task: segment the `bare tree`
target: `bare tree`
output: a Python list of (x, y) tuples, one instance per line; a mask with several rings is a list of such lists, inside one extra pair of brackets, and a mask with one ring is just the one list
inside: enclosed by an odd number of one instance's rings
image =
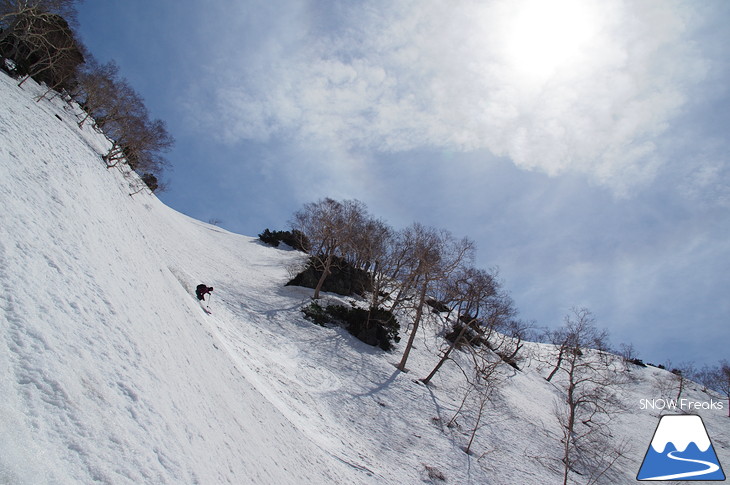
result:
[[(167, 162), (162, 154), (171, 147), (173, 141), (163, 121), (150, 118), (142, 99), (125, 80), (118, 77), (118, 68), (112, 63), (100, 66), (91, 58), (71, 27), (76, 22), (75, 0), (0, 0), (0, 56), (13, 57), (20, 73), (26, 75), (19, 85), (32, 76), (40, 82), (45, 82), (49, 89), (37, 99), (42, 99), (49, 93), (60, 88), (72, 92), (87, 110), (87, 116), (78, 123), (81, 128), (89, 117), (94, 117), (98, 125), (112, 141), (111, 149), (103, 157), (109, 168), (124, 160), (133, 170), (149, 175), (147, 185), (152, 190), (159, 187), (155, 174), (159, 174)], [(85, 56), (89, 56), (90, 64), (86, 69), (79, 69), (85, 61)]]
[(378, 219), (366, 219), (358, 233), (353, 238), (354, 243), (355, 265), (369, 272), (370, 278), (370, 297), (367, 327), (369, 328), (372, 315), (386, 299), (386, 289), (393, 281), (389, 276), (388, 269), (392, 267), (392, 262), (391, 258), (394, 253), (393, 248), (395, 241), (393, 229), (383, 221)]
[(109, 168), (116, 166), (118, 162), (126, 160), (125, 149), (133, 145), (138, 134), (144, 131), (144, 124), (149, 115), (142, 99), (126, 82), (122, 82), (117, 85), (116, 94), (107, 101), (107, 112), (109, 116), (97, 120), (97, 124), (102, 128), (104, 132), (112, 141), (112, 145), (108, 152), (103, 157)]
[(569, 337), (567, 329), (564, 326), (556, 329), (548, 330), (546, 334), (546, 341), (554, 346), (555, 362), (552, 370), (546, 378), (549, 383), (561, 368), (565, 354), (569, 351), (570, 345)]
[(670, 371), (677, 386), (677, 394), (675, 399), (679, 401), (686, 387), (691, 380), (691, 377), (696, 373), (694, 363), (690, 362), (684, 362), (676, 366), (666, 367), (671, 369)]
[(493, 398), (498, 388), (500, 380), (499, 368), (500, 366), (500, 360), (495, 358), (491, 358), (487, 349), (476, 349), (470, 348), (473, 364), (473, 380), (469, 384), (475, 389), (477, 397), (473, 422), (471, 427), (469, 439), (464, 451), (469, 455), (477, 433), (482, 426), (482, 422), (486, 406)]
[(78, 76), (78, 83), (75, 90), (72, 94), (84, 109), (85, 114), (78, 124), (81, 129), (88, 119), (96, 120), (113, 119), (113, 110), (117, 107), (114, 100), (119, 90), (119, 67), (114, 61), (100, 65), (92, 56), (87, 56), (86, 61)]
[(388, 299), (389, 295), (388, 291), (395, 279), (392, 275), (392, 270), (396, 264), (394, 257), (396, 253), (395, 247), (397, 243), (396, 234), (393, 229), (381, 221), (374, 221), (374, 226), (370, 232), (369, 245), (367, 251), (369, 260), (371, 261), (371, 295), (370, 308), (378, 308)]
[(515, 318), (511, 316), (504, 321), (499, 328), (499, 332), (496, 336), (496, 342), (492, 338), (491, 343), (492, 349), (501, 357), (504, 362), (518, 369), (518, 365), (522, 358), (519, 354), (523, 348), (525, 341), (529, 340), (534, 334), (535, 322), (530, 322)]
[(160, 119), (143, 119), (141, 125), (142, 130), (136, 134), (131, 145), (127, 147), (128, 151), (128, 161), (132, 169), (139, 172), (148, 172), (159, 173), (167, 164), (167, 160), (161, 153), (168, 151), (175, 141), (169, 133), (165, 122)]
[(306, 204), (303, 208), (295, 213), (291, 224), (293, 228), (304, 233), (311, 243), (310, 256), (315, 269), (322, 272), (315, 288), (313, 298), (319, 300), (321, 290), (326, 278), (330, 275), (332, 266), (336, 257), (344, 257), (354, 247), (356, 236), (366, 223), (371, 219), (364, 204), (356, 200), (337, 201), (330, 198), (326, 198), (319, 201)]
[(0, 34), (0, 53), (3, 58), (12, 58), (16, 65), (16, 71), (26, 77), (18, 84), (21, 85), (31, 76), (40, 82), (44, 82), (49, 86), (49, 90), (70, 86), (70, 80), (75, 77), (78, 66), (84, 62), (84, 49), (64, 17), (43, 7), (44, 2), (11, 2), (12, 6), (3, 5), (2, 23), (4, 28)]
[(92, 66), (91, 76), (81, 76), (82, 103), (85, 108), (89, 110), (91, 115), (98, 127), (104, 130), (107, 135), (115, 139), (123, 137), (125, 123), (130, 119), (140, 119), (148, 116), (144, 102), (140, 95), (133, 89), (126, 79), (119, 77), (118, 68), (115, 63), (109, 63), (102, 66), (95, 73)]
[(411, 227), (394, 233), (391, 243), (388, 248), (387, 256), (381, 266), (381, 271), (385, 280), (383, 287), (387, 289), (387, 298), (390, 302), (389, 312), (393, 312), (407, 301), (412, 299), (411, 291), (415, 282), (417, 265), (416, 254), (412, 247), (413, 241)]
[(151, 120), (141, 97), (125, 82), (118, 82), (116, 94), (105, 106), (106, 117), (102, 118), (101, 124), (105, 132), (112, 140), (112, 146), (103, 158), (109, 168), (116, 166), (121, 162), (126, 162), (133, 170), (154, 173), (159, 173), (167, 163), (162, 153), (170, 148), (174, 142), (163, 121), (158, 119)]
[(621, 409), (620, 401), (616, 397), (616, 393), (625, 381), (623, 367), (618, 357), (607, 352), (607, 331), (596, 329), (594, 317), (586, 308), (574, 308), (566, 317), (562, 329), (554, 335), (560, 335), (560, 344), (555, 347), (556, 366), (550, 374), (548, 380), (560, 375), (559, 385), (565, 392), (565, 404), (556, 406), (555, 414), (561, 426), (562, 436), (563, 485), (567, 485), (571, 473), (578, 473), (589, 478), (592, 483), (605, 474), (626, 451), (626, 443), (611, 444), (610, 425), (614, 414)]
[(465, 355), (468, 357), (465, 362), (460, 362), (460, 359), (454, 359), (454, 362), (463, 375), (465, 382), (464, 393), (460, 404), (446, 426), (450, 428), (459, 427), (458, 418), (465, 418), (467, 422), (471, 421), (468, 431), (469, 435), (467, 445), (463, 448), (466, 453), (470, 453), (477, 433), (484, 423), (484, 417), (488, 404), (495, 398), (504, 375), (499, 371), (502, 363), (499, 357), (486, 347), (467, 346)]
[(0, 46), (3, 46), (0, 50), (0, 60), (10, 56), (8, 51), (17, 48), (17, 44), (14, 45), (6, 43), (9, 38), (23, 35), (21, 23), (26, 22), (28, 18), (44, 12), (55, 13), (62, 16), (68, 21), (76, 18), (75, 0), (0, 0)]
[(64, 17), (73, 26), (76, 22), (77, 13), (76, 8), (77, 0), (0, 0), (0, 28), (6, 29), (18, 17), (26, 14), (31, 11), (38, 10), (53, 13)]
[(637, 353), (634, 346), (630, 343), (628, 344), (622, 343), (619, 347), (618, 355), (627, 363), (636, 361), (638, 358)]
[(555, 347), (555, 363), (553, 369), (546, 378), (549, 383), (553, 378), (564, 366), (564, 359), (569, 358), (571, 353), (581, 353), (580, 348), (584, 347), (602, 350), (606, 350), (608, 334), (606, 330), (598, 331), (594, 325), (594, 319), (590, 311), (585, 308), (572, 308), (570, 313), (565, 317), (563, 326), (547, 332), (548, 341)]
[(728, 417), (730, 417), (730, 363), (726, 360), (721, 360), (718, 365), (710, 367), (705, 366), (699, 374), (701, 382), (707, 387), (721, 393), (728, 401)]
[(728, 417), (730, 417), (730, 364), (727, 360), (722, 360), (718, 366), (715, 379), (716, 382), (713, 386), (716, 390), (724, 395), (728, 401)]
[(365, 270), (371, 270), (381, 260), (385, 257), (388, 245), (393, 233), (393, 229), (383, 220), (372, 217), (366, 211), (359, 226), (351, 238), (345, 250), (346, 254), (345, 257), (353, 266)]
[(407, 360), (420, 324), (429, 291), (433, 288), (435, 282), (442, 281), (447, 278), (463, 263), (473, 258), (474, 244), (466, 238), (460, 241), (455, 240), (451, 234), (446, 231), (441, 231), (415, 223), (404, 232), (404, 240), (408, 249), (413, 270), (403, 283), (409, 289), (415, 291), (413, 308), (415, 312), (410, 335), (401, 360), (397, 366), (398, 370), (405, 371)]
[(685, 362), (674, 365), (671, 361), (667, 361), (664, 365), (668, 372), (655, 383), (655, 387), (662, 397), (669, 400), (672, 399), (679, 401), (683, 394), (687, 385), (696, 373), (693, 362)]
[(447, 300), (451, 305), (451, 312), (455, 312), (457, 316), (455, 328), (458, 333), (451, 341), (449, 346), (443, 351), (440, 359), (429, 375), (420, 380), (427, 385), (448, 359), (455, 348), (460, 345), (471, 345), (473, 338), (466, 338), (467, 335), (484, 333), (482, 327), (487, 320), (482, 319), (482, 313), (487, 313), (492, 305), (499, 290), (499, 286), (491, 274), (483, 270), (465, 266), (454, 272), (452, 276), (444, 281), (444, 296), (441, 300)]

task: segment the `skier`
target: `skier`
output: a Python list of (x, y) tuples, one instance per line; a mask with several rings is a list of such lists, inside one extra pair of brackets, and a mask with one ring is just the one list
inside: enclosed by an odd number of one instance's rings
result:
[(207, 285), (203, 284), (199, 284), (196, 288), (196, 295), (199, 300), (204, 301), (205, 299), (205, 295), (209, 293), (212, 293), (213, 289), (213, 287), (208, 287)]

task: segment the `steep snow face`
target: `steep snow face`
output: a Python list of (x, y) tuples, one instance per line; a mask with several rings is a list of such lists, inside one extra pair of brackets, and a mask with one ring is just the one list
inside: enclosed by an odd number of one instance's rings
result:
[[(137, 177), (106, 169), (99, 155), (109, 146), (105, 138), (92, 130), (78, 130), (72, 110), (59, 100), (34, 102), (37, 87), (28, 81), (21, 90), (5, 74), (0, 74), (0, 316), (0, 484), (82, 483), (320, 483), (352, 481), (348, 468), (316, 445), (266, 398), (227, 354), (216, 325), (204, 315), (190, 289), (203, 280), (213, 285), (237, 262), (252, 291), (267, 294), (281, 284), (291, 254), (268, 250), (250, 240), (191, 220), (168, 209), (148, 194), (129, 195)], [(226, 295), (225, 285), (214, 293), (214, 300)], [(276, 301), (267, 300), (270, 309), (276, 308)], [(256, 277), (265, 267), (266, 278)]]
[[(290, 271), (304, 260), (298, 253), (266, 247), (253, 238), (236, 235), (177, 213), (146, 193), (129, 196), (139, 182), (137, 176), (107, 169), (100, 158), (110, 143), (88, 125), (78, 129), (75, 109), (58, 99), (33, 101), (43, 90), (29, 81), (21, 87), (0, 73), (0, 459), (0, 484), (198, 484), (386, 484), (441, 483), (477, 484), (560, 483), (562, 429), (554, 413), (565, 401), (564, 382), (544, 379), (547, 369), (533, 356), (546, 352), (547, 346), (526, 343), (521, 373), (505, 365), (498, 390), (477, 418), (478, 397), (467, 393), (464, 376), (470, 365), (469, 354), (455, 351), (427, 388), (417, 381), (432, 370), (443, 344), (437, 315), (426, 318), (408, 362), (409, 373), (395, 371), (402, 347), (389, 354), (363, 344), (339, 328), (322, 328), (304, 320), (299, 309), (310, 300), (310, 290), (284, 286)], [(611, 423), (616, 442), (633, 444), (602, 483), (633, 482), (660, 415), (639, 407), (642, 398), (664, 397), (671, 374), (654, 368), (634, 368), (621, 400), (626, 410)], [(724, 412), (701, 411), (721, 462), (730, 462), (730, 437)], [(193, 293), (199, 282), (214, 286), (210, 316), (203, 312)], [(709, 396), (688, 385), (684, 397), (700, 402)], [(462, 451), (478, 421), (471, 456)]]
[(699, 416), (688, 416), (677, 415), (673, 416), (664, 416), (661, 421), (652, 440), (651, 445), (656, 452), (663, 453), (665, 448), (668, 443), (673, 443), (676, 449), (681, 452), (685, 451), (687, 447), (690, 443), (695, 443), (698, 447), (700, 451), (705, 452), (711, 445), (711, 443), (701, 419)]

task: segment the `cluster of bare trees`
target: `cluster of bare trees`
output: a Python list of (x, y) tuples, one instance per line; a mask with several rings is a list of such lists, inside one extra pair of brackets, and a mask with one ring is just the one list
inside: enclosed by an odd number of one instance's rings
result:
[(148, 173), (159, 173), (166, 163), (162, 154), (172, 146), (173, 140), (169, 134), (163, 121), (158, 119), (151, 119), (143, 100), (129, 84), (126, 80), (118, 75), (118, 67), (113, 62), (101, 65), (91, 61), (80, 74), (75, 96), (81, 103), (87, 114), (79, 123), (81, 127), (90, 117), (94, 119), (97, 125), (112, 141), (112, 146), (104, 158), (110, 168), (121, 162), (125, 162), (136, 171)]
[[(521, 352), (526, 340), (534, 336), (533, 325), (518, 319), (514, 303), (502, 286), (496, 270), (485, 270), (474, 266), (475, 250), (472, 240), (455, 238), (447, 231), (415, 223), (398, 231), (371, 215), (363, 203), (355, 200), (339, 201), (327, 198), (306, 205), (294, 214), (291, 226), (309, 239), (311, 260), (322, 271), (313, 298), (319, 298), (322, 285), (335, 265), (341, 260), (367, 271), (371, 282), (370, 308), (384, 308), (408, 320), (410, 333), (397, 368), (404, 372), (417, 333), (427, 313), (438, 315), (427, 320), (442, 325), (438, 331), (445, 336), (433, 369), (419, 381), (428, 385), (446, 362), (452, 362), (462, 371), (465, 385), (463, 397), (447, 427), (462, 426), (456, 420), (469, 422), (465, 451), (470, 452), (477, 432), (484, 424), (484, 416), (499, 390), (501, 383), (511, 375), (507, 363), (516, 369), (527, 352)], [(611, 482), (616, 464), (629, 452), (629, 443), (616, 441), (611, 431), (618, 414), (628, 411), (622, 393), (631, 376), (628, 367), (632, 362), (642, 365), (632, 346), (624, 346), (621, 353), (610, 350), (607, 331), (597, 327), (593, 314), (587, 308), (574, 308), (566, 316), (561, 327), (545, 331), (541, 339), (549, 345), (528, 354), (556, 390), (553, 415), (559, 430), (560, 456), (555, 462), (566, 485), (577, 477), (588, 483)], [(696, 373), (689, 365), (672, 372), (672, 391), (681, 395), (689, 376), (730, 398), (730, 364), (725, 361)]]
[(52, 89), (68, 88), (72, 83), (77, 67), (84, 62), (84, 49), (68, 22), (75, 20), (74, 0), (0, 0), (0, 61), (3, 66), (6, 59), (12, 59), (17, 74), (23, 77), (21, 84), (30, 77), (45, 83)]
[(694, 383), (701, 384), (703, 392), (713, 391), (721, 394), (728, 402), (728, 417), (730, 417), (730, 363), (724, 359), (713, 365), (707, 365), (697, 368), (693, 362), (687, 361), (676, 364), (668, 361), (658, 367), (668, 371), (665, 375), (655, 381), (653, 388), (657, 395), (667, 401), (679, 402), (687, 389)]
[(723, 359), (717, 364), (712, 366), (706, 365), (692, 375), (698, 382), (702, 384), (705, 390), (710, 389), (723, 395), (728, 401), (728, 417), (730, 417), (730, 362)]
[[(316, 202), (307, 204), (294, 214), (292, 224), (295, 230), (304, 235), (309, 239), (311, 246), (310, 252), (312, 264), (322, 273), (314, 291), (313, 299), (319, 299), (321, 290), (327, 277), (331, 274), (332, 267), (338, 258), (354, 262), (361, 258), (362, 249), (357, 243), (368, 235), (364, 233), (367, 223), (370, 218), (366, 208), (361, 202), (354, 200), (338, 201), (328, 198)], [(363, 247), (367, 243), (362, 242)]]
[(370, 214), (363, 203), (353, 200), (338, 201), (328, 198), (306, 205), (294, 214), (291, 226), (309, 239), (311, 261), (320, 269), (321, 275), (314, 292), (314, 298), (319, 298), (324, 281), (338, 261), (344, 261), (368, 272), (371, 284), (368, 305), (373, 315), (381, 308), (408, 321), (410, 332), (397, 368), (407, 372), (407, 363), (417, 335), (426, 315), (436, 315), (426, 320), (441, 326), (435, 330), (445, 336), (433, 368), (421, 381), (427, 386), (446, 362), (451, 362), (459, 368), (464, 378), (464, 390), (461, 402), (450, 421), (448, 427), (457, 426), (457, 420), (469, 423), (467, 443), (463, 449), (469, 454), (478, 430), (482, 427), (484, 414), (497, 392), (501, 381), (517, 368), (518, 354), (531, 331), (531, 325), (519, 320), (513, 301), (502, 287), (496, 270), (487, 271), (474, 266), (475, 252), (474, 243), (467, 238), (459, 239), (447, 231), (414, 223), (404, 229), (396, 230)]
[[(506, 377), (505, 362), (517, 368), (524, 341), (532, 335), (532, 325), (518, 319), (514, 303), (500, 283), (496, 270), (487, 271), (474, 266), (475, 247), (469, 239), (457, 239), (447, 231), (415, 223), (401, 230), (395, 230), (370, 214), (363, 203), (353, 200), (338, 201), (327, 198), (305, 206), (293, 216), (292, 226), (310, 239), (312, 260), (322, 272), (313, 297), (319, 298), (322, 285), (337, 261), (345, 261), (367, 271), (371, 280), (370, 307), (386, 309), (408, 319), (410, 333), (397, 369), (404, 371), (419, 328), (427, 312), (436, 312), (446, 338), (433, 368), (421, 381), (428, 385), (445, 363), (450, 361), (459, 366), (466, 384), (463, 399), (448, 425), (453, 427), (458, 419), (470, 422), (465, 451), (470, 452), (477, 432), (483, 424), (483, 415)], [(625, 346), (621, 355), (610, 350), (607, 331), (598, 328), (591, 312), (584, 308), (573, 308), (565, 318), (562, 326), (545, 332), (543, 340), (551, 345), (530, 356), (538, 361), (547, 381), (556, 387), (557, 396), (553, 414), (560, 431), (561, 456), (558, 463), (566, 485), (577, 475), (588, 484), (610, 481), (614, 466), (630, 450), (627, 442), (616, 442), (611, 429), (618, 414), (627, 411), (620, 395), (630, 376), (626, 369), (630, 362), (639, 362), (632, 346)], [(730, 398), (730, 365), (723, 361), (719, 366), (704, 369), (698, 373), (686, 365), (671, 374), (673, 392), (681, 395), (689, 375)], [(461, 359), (454, 358), (456, 348), (462, 350)]]
[[(428, 383), (450, 355), (456, 345), (470, 345), (475, 333), (483, 336), (494, 329), (523, 328), (514, 322), (515, 310), (511, 300), (502, 289), (496, 275), (473, 267), (475, 249), (472, 241), (467, 238), (457, 239), (447, 231), (414, 223), (402, 230), (395, 230), (381, 220), (372, 216), (362, 202), (355, 200), (339, 201), (329, 198), (307, 204), (295, 213), (291, 222), (293, 228), (306, 236), (310, 243), (311, 260), (321, 273), (312, 298), (319, 299), (323, 284), (338, 260), (368, 271), (371, 283), (370, 304), (371, 309), (382, 308), (410, 316), (411, 331), (402, 356), (397, 368), (405, 372), (410, 352), (424, 315), (437, 300), (441, 310), (455, 317), (443, 319), (450, 324), (461, 321), (459, 328), (465, 329), (443, 352), (439, 362), (424, 382)], [(519, 349), (519, 344), (508, 352), (514, 357)], [(466, 329), (471, 329), (470, 336), (466, 338)]]
[(14, 75), (22, 77), (21, 85), (30, 77), (46, 84), (50, 91), (64, 91), (86, 110), (79, 122), (80, 128), (91, 119), (112, 141), (112, 146), (103, 158), (109, 168), (123, 162), (141, 174), (146, 187), (153, 191), (159, 186), (157, 178), (167, 163), (162, 154), (172, 146), (173, 141), (163, 121), (151, 118), (142, 98), (119, 73), (115, 63), (98, 64), (78, 39), (72, 28), (76, 18), (75, 0), (0, 0), (0, 66), (6, 66), (6, 59), (12, 59)]

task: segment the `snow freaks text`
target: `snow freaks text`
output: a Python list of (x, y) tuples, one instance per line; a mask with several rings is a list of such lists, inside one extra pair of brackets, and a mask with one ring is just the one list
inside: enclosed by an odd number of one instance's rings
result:
[(641, 410), (659, 410), (682, 411), (686, 412), (704, 410), (723, 410), (725, 402), (712, 399), (708, 401), (695, 401), (684, 398), (678, 399), (660, 399), (639, 399), (639, 405)]

